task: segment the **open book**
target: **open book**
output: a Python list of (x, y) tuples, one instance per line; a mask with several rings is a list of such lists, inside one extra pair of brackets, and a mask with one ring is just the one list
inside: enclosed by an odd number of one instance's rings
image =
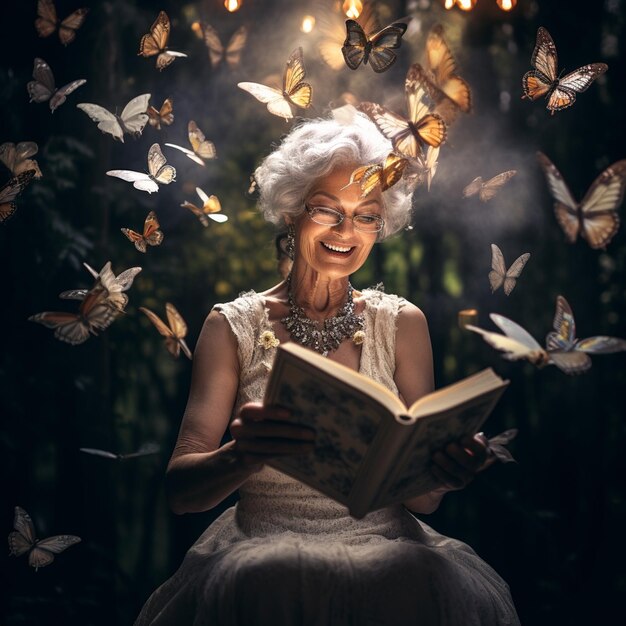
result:
[(429, 470), (431, 453), (453, 441), (477, 432), (492, 410), (508, 384), (489, 368), (421, 398), (408, 409), (394, 393), (372, 379), (294, 343), (279, 346), (264, 398), (265, 405), (277, 405), (289, 409), (297, 422), (316, 429), (316, 450), (306, 455), (273, 459), (269, 464), (347, 506), (351, 514), (358, 518), (373, 510), (417, 496), (441, 486)]

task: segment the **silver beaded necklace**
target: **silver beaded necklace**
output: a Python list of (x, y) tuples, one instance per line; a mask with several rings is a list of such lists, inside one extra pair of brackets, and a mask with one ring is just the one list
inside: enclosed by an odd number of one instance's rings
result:
[(348, 282), (347, 298), (338, 313), (333, 317), (324, 320), (323, 328), (319, 328), (318, 322), (309, 318), (301, 307), (295, 303), (291, 286), (291, 273), (286, 279), (288, 294), (289, 314), (281, 320), (293, 340), (320, 353), (325, 357), (330, 352), (336, 350), (344, 339), (354, 336), (355, 332), (363, 330), (365, 324), (363, 314), (354, 314), (355, 306), (353, 298), (353, 286)]

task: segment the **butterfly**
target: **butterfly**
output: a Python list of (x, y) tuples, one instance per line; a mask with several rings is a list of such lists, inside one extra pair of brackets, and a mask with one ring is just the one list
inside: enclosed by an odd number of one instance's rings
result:
[(35, 58), (34, 62), (33, 77), (33, 81), (28, 82), (27, 87), (31, 102), (39, 103), (49, 101), (51, 112), (54, 112), (59, 106), (65, 102), (67, 96), (79, 87), (87, 82), (86, 79), (79, 79), (71, 82), (58, 89), (56, 88), (53, 74), (48, 64), (42, 58)]
[(580, 340), (576, 338), (576, 325), (572, 310), (568, 302), (563, 296), (559, 295), (557, 299), (552, 331), (546, 336), (546, 345), (551, 359), (557, 367), (569, 374), (580, 373), (590, 368), (592, 363), (589, 354), (605, 354), (626, 351), (626, 340), (608, 336), (594, 336)]
[(497, 435), (488, 439), (487, 446), (490, 453), (503, 463), (516, 462), (510, 451), (505, 446), (513, 440), (518, 435), (518, 429), (512, 428), (514, 429), (508, 429)]
[(225, 214), (221, 213), (221, 205), (218, 198), (214, 195), (209, 196), (200, 188), (196, 186), (196, 192), (203, 203), (201, 208), (187, 201), (181, 204), (181, 206), (190, 210), (198, 217), (203, 226), (208, 227), (209, 225), (209, 218), (221, 224), (229, 219)]
[(346, 64), (351, 70), (356, 70), (361, 64), (365, 65), (369, 62), (373, 70), (378, 73), (384, 72), (395, 63), (397, 56), (394, 50), (400, 47), (402, 38), (407, 28), (407, 24), (402, 22), (396, 22), (373, 34), (367, 35), (357, 20), (349, 19), (345, 21), (346, 29), (346, 38), (341, 49)]
[(201, 27), (204, 41), (208, 50), (212, 68), (216, 68), (224, 59), (231, 70), (239, 65), (241, 59), (242, 51), (246, 44), (248, 32), (246, 26), (242, 26), (236, 30), (225, 47), (223, 44), (216, 29), (208, 24), (204, 23)]
[(426, 40), (425, 53), (427, 74), (435, 89), (437, 104), (437, 112), (441, 114), (446, 123), (450, 124), (456, 117), (459, 111), (468, 113), (471, 109), (471, 93), (470, 88), (466, 81), (457, 75), (457, 66), (453, 56), (444, 38), (442, 25), (438, 25), (430, 30)]
[(463, 190), (463, 197), (466, 198), (478, 194), (481, 201), (486, 202), (492, 199), (506, 182), (516, 175), (517, 170), (510, 170), (501, 173), (484, 182), (481, 176), (477, 177), (470, 182)]
[(17, 197), (28, 185), (36, 175), (36, 170), (28, 170), (12, 178), (0, 189), (0, 223), (7, 221), (15, 212), (17, 208), (15, 201)]
[(171, 98), (166, 98), (159, 110), (152, 106), (148, 106), (146, 112), (148, 116), (149, 120), (148, 119), (149, 124), (159, 130), (161, 129), (161, 125), (170, 125), (174, 122), (173, 106), (173, 102)]
[(120, 453), (115, 453), (99, 449), (87, 448), (80, 448), (81, 452), (92, 455), (110, 459), (121, 460), (156, 454), (160, 452), (160, 445), (153, 443), (145, 443), (147, 444), (142, 444), (136, 452), (128, 453), (124, 454)]
[(103, 133), (107, 133), (112, 135), (114, 139), (124, 142), (124, 133), (132, 135), (136, 137), (141, 135), (142, 131), (149, 119), (149, 117), (146, 111), (151, 94), (147, 93), (138, 96), (130, 100), (119, 115), (111, 113), (106, 109), (96, 104), (86, 103), (77, 104), (77, 108), (85, 112), (93, 121), (98, 123), (98, 127)]
[(507, 271), (504, 258), (502, 251), (496, 244), (491, 244), (492, 257), (491, 264), (492, 269), (489, 273), (489, 280), (492, 292), (493, 293), (502, 286), (506, 296), (510, 295), (516, 284), (516, 279), (519, 278), (524, 267), (530, 257), (530, 253), (525, 253), (518, 257), (512, 264)]
[(166, 143), (165, 145), (176, 149), (183, 152), (189, 158), (200, 165), (205, 166), (205, 159), (212, 159), (216, 158), (216, 152), (214, 144), (206, 138), (195, 122), (192, 119), (188, 124), (188, 138), (193, 150), (190, 150), (176, 144)]
[(620, 160), (604, 170), (593, 182), (580, 203), (576, 202), (561, 174), (554, 164), (540, 151), (537, 157), (546, 177), (554, 203), (555, 215), (569, 243), (574, 243), (579, 235), (587, 241), (592, 249), (605, 248), (619, 229), (620, 219), (616, 209), (622, 204), (626, 182), (626, 160)]
[(160, 245), (164, 237), (163, 232), (158, 228), (160, 226), (154, 211), (150, 211), (144, 222), (143, 234), (137, 232), (128, 228), (121, 228), (122, 233), (133, 243), (138, 251), (145, 253), (147, 249), (147, 245), (154, 246)]
[(128, 182), (132, 182), (135, 188), (149, 193), (158, 192), (159, 188), (158, 183), (167, 185), (176, 180), (176, 171), (174, 167), (168, 164), (164, 156), (158, 143), (154, 143), (150, 148), (148, 154), (148, 174), (129, 170), (110, 170), (106, 172), (107, 175), (117, 177)]
[(38, 0), (37, 9), (38, 18), (35, 21), (35, 27), (40, 37), (48, 37), (58, 28), (59, 38), (62, 44), (66, 46), (73, 41), (76, 35), (76, 31), (81, 27), (89, 10), (88, 8), (81, 8), (73, 12), (63, 20), (59, 21), (54, 4), (52, 0)]
[(169, 18), (164, 10), (160, 12), (155, 21), (150, 28), (150, 32), (144, 35), (140, 42), (140, 47), (138, 55), (148, 58), (157, 54), (156, 67), (161, 71), (173, 62), (176, 57), (188, 57), (185, 53), (178, 52), (167, 49), (167, 44), (171, 27)]
[[(89, 272), (96, 280), (96, 286), (104, 288), (107, 292), (107, 302), (113, 309), (116, 313), (122, 312), (128, 303), (128, 298), (124, 292), (128, 291), (132, 285), (135, 277), (143, 269), (140, 267), (133, 267), (125, 270), (116, 276), (111, 269), (111, 263), (109, 260), (99, 273), (86, 263), (83, 264)], [(88, 293), (88, 289), (75, 289), (62, 292), (59, 297), (63, 299), (68, 299), (83, 300)]]
[(178, 357), (181, 349), (191, 361), (192, 355), (184, 339), (187, 333), (187, 326), (183, 318), (172, 304), (168, 302), (166, 305), (166, 312), (169, 326), (162, 321), (159, 317), (150, 310), (145, 307), (139, 307), (139, 310), (146, 314), (161, 335), (165, 337), (165, 343), (168, 350), (174, 357)]
[(385, 191), (398, 182), (402, 177), (403, 172), (408, 163), (407, 159), (391, 153), (387, 156), (384, 164), (366, 165), (355, 169), (352, 173), (348, 184), (360, 183), (361, 189), (361, 196), (365, 197), (377, 186), (381, 186), (381, 191)]
[(38, 145), (34, 142), (19, 142), (17, 145), (10, 142), (5, 142), (0, 147), (0, 159), (11, 172), (14, 177), (26, 171), (31, 170), (35, 171), (34, 178), (41, 178), (42, 174), (39, 168), (37, 161), (30, 158), (38, 153)]
[(81, 537), (70, 535), (57, 535), (41, 540), (36, 539), (34, 524), (26, 511), (20, 507), (16, 505), (14, 516), (14, 530), (8, 536), (10, 555), (17, 556), (28, 553), (28, 564), (37, 570), (52, 563), (56, 555), (81, 541)]
[(303, 108), (311, 107), (312, 89), (310, 84), (304, 82), (305, 72), (302, 47), (298, 47), (291, 54), (287, 62), (282, 81), (282, 91), (259, 83), (243, 82), (238, 83), (238, 87), (250, 93), (258, 100), (266, 104), (268, 109), (271, 113), (287, 120), (294, 117), (292, 106)]
[(526, 73), (522, 78), (523, 94), (522, 98), (535, 100), (544, 95), (547, 100), (546, 107), (553, 116), (555, 112), (573, 105), (576, 99), (576, 94), (584, 92), (598, 76), (602, 75), (609, 69), (605, 63), (594, 63), (585, 65), (561, 78), (557, 75), (558, 61), (556, 47), (548, 31), (540, 26), (537, 33), (536, 44), (531, 59), (531, 64), (534, 69)]
[(404, 172), (403, 177), (409, 188), (413, 189), (418, 185), (426, 181), (428, 190), (430, 190), (431, 182), (435, 175), (438, 164), (438, 159), (440, 148), (435, 148), (429, 145), (425, 154), (421, 154), (414, 158), (408, 158), (407, 166)]
[(358, 109), (366, 113), (378, 127), (382, 134), (391, 140), (394, 150), (401, 155), (416, 158), (422, 154), (422, 146), (427, 145), (437, 148), (446, 140), (446, 125), (441, 116), (435, 113), (430, 113), (431, 103), (429, 99), (423, 70), (419, 64), (414, 64), (409, 68), (405, 82), (406, 101), (409, 118), (407, 119), (390, 111), (381, 105), (367, 102), (359, 104)]

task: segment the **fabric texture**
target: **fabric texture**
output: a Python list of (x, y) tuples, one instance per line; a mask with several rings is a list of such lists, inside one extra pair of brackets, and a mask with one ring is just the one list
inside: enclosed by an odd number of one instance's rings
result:
[[(353, 519), (343, 505), (267, 466), (240, 486), (240, 501), (215, 520), (190, 549), (177, 572), (150, 596), (134, 626), (164, 625), (345, 626), (499, 626), (519, 624), (506, 582), (466, 544), (439, 534), (398, 505), (370, 513), (362, 519)], [(243, 403), (262, 400), (276, 348), (266, 349), (257, 344), (262, 332), (272, 330), (263, 296), (249, 291), (232, 302), (214, 306), (226, 317), (238, 342), (241, 377), (234, 415)], [(365, 290), (365, 336), (359, 370), (397, 393), (394, 381), (396, 321), (399, 310), (406, 301), (377, 289)]]

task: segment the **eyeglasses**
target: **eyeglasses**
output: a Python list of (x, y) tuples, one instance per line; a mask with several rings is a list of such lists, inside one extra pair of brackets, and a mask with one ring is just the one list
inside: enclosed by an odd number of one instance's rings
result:
[[(305, 209), (310, 219), (318, 224), (326, 226), (336, 226), (342, 223), (346, 216), (341, 212), (328, 207), (318, 206), (309, 206), (305, 204)], [(357, 214), (350, 218), (356, 230), (367, 233), (379, 233), (384, 227), (384, 219), (378, 215), (372, 214)]]

